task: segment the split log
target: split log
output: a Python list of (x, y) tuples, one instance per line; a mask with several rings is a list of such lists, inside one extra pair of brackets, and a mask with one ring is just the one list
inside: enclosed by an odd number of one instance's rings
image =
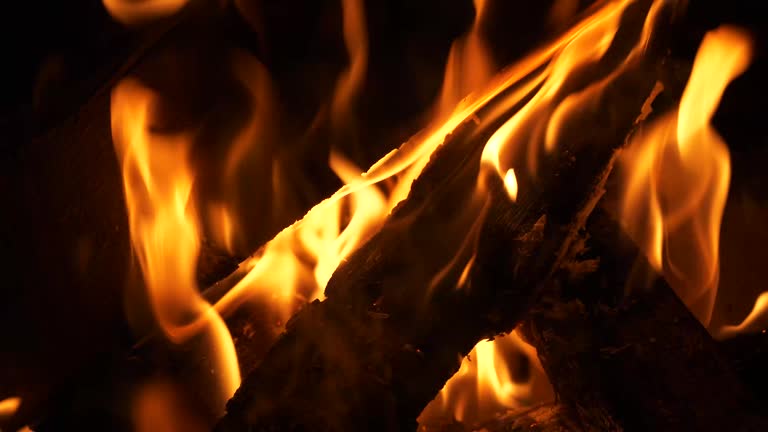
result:
[[(481, 206), (475, 205), (475, 182), (478, 177), (481, 151), (490, 134), (500, 126), (501, 119), (481, 125), (467, 121), (449, 136), (411, 189), (409, 197), (395, 209), (382, 230), (340, 266), (328, 284), (325, 301), (311, 303), (296, 315), (258, 368), (249, 374), (227, 407), (227, 414), (217, 426), (217, 432), (254, 430), (373, 431), (415, 430), (417, 416), (459, 366), (459, 361), (479, 340), (512, 329), (554, 273), (589, 215), (612, 163), (615, 149), (623, 143), (639, 110), (657, 80), (659, 55), (652, 61), (640, 61), (607, 87), (600, 100), (577, 120), (582, 124), (597, 124), (607, 111), (612, 114), (610, 123), (585, 135), (582, 128), (573, 128), (574, 133), (556, 155), (546, 161), (540, 172), (552, 173), (534, 183), (529, 177), (518, 178), (521, 194), (517, 203), (511, 203), (497, 178), (491, 177), (487, 199)], [(462, 265), (435, 284), (435, 278), (453, 259), (465, 234), (483, 216), (473, 265), (463, 288), (455, 288)], [(496, 106), (494, 101), (476, 114), (481, 119)], [(602, 66), (608, 70), (616, 65), (608, 60)], [(513, 110), (500, 117), (507, 119)]]
[(578, 425), (575, 430), (596, 431), (696, 430), (701, 431), (738, 430), (766, 430), (766, 420), (756, 416), (749, 395), (707, 331), (677, 297), (663, 278), (659, 277), (633, 244), (603, 209), (594, 212), (588, 223), (583, 247), (563, 269), (521, 326), (522, 334), (538, 351), (539, 357), (558, 397), (558, 419)]
[(556, 391), (558, 401), (524, 410), (515, 410), (475, 427), (459, 424), (442, 428), (440, 432), (478, 430), (493, 432), (551, 431), (666, 430), (766, 430), (766, 420), (755, 415), (761, 412), (754, 394), (746, 393), (743, 384), (751, 385), (736, 375), (755, 376), (756, 359), (763, 358), (764, 343), (759, 340), (763, 335), (749, 335), (718, 343), (713, 341), (708, 333), (675, 295), (670, 287), (652, 268), (603, 208), (598, 208), (590, 217), (581, 240), (542, 296), (543, 301), (535, 306), (519, 328), (528, 341), (534, 345)]

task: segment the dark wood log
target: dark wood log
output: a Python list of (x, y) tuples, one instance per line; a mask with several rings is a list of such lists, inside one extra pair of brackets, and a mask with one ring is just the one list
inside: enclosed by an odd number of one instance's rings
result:
[(615, 430), (638, 431), (694, 430), (705, 431), (736, 430), (765, 430), (767, 422), (756, 415), (752, 401), (728, 362), (708, 333), (677, 297), (668, 284), (652, 270), (645, 258), (604, 210), (598, 208), (589, 220), (582, 245), (573, 251), (573, 260), (566, 265), (521, 327), (522, 333), (538, 351), (539, 357), (557, 395), (561, 414), (577, 425), (576, 430), (595, 431)]
[[(658, 56), (653, 61), (639, 61), (607, 87), (596, 104), (584, 110), (577, 123), (590, 124), (609, 111), (611, 122), (586, 134), (579, 130), (541, 168), (551, 174), (534, 181), (527, 177), (518, 178), (521, 194), (517, 203), (510, 202), (495, 176), (489, 178), (490, 192), (478, 206), (475, 188), (481, 151), (488, 137), (517, 107), (490, 123), (468, 121), (450, 135), (412, 187), (409, 197), (393, 213), (381, 231), (337, 269), (326, 290), (327, 300), (308, 305), (289, 322), (287, 329), (256, 370), (248, 375), (230, 404), (216, 431), (275, 430), (373, 430), (384, 431), (416, 429), (415, 418), (459, 366), (458, 360), (480, 339), (511, 330), (559, 266), (598, 198), (616, 150), (622, 143), (656, 81)], [(484, 216), (467, 285), (459, 290), (455, 286), (464, 265), (453, 267), (446, 277), (434, 284), (435, 276), (453, 260), (466, 233)], [(610, 55), (601, 68), (616, 67)], [(487, 112), (481, 108), (476, 117), (482, 120)]]
[(722, 353), (726, 356), (736, 372), (749, 391), (758, 409), (764, 409), (768, 404), (768, 378), (763, 371), (768, 361), (768, 334), (765, 330), (756, 333), (742, 334), (717, 342)]
[[(481, 429), (489, 432), (571, 432), (580, 430), (580, 425), (572, 419), (570, 414), (563, 405), (556, 403), (549, 403), (533, 407), (527, 410), (515, 411), (504, 414), (493, 420), (483, 424)], [(459, 429), (463, 431), (466, 429)]]

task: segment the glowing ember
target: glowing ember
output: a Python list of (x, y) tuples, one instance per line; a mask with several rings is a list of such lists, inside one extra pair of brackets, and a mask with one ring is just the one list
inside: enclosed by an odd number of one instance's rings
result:
[(176, 13), (186, 4), (188, 0), (102, 0), (104, 6), (113, 18), (127, 25), (134, 25), (139, 24)]

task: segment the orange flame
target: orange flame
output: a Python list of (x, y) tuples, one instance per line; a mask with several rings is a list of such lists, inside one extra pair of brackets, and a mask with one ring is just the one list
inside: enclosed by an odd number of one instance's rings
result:
[(627, 149), (624, 161), (627, 173), (622, 204), (622, 221), (627, 232), (640, 246), (653, 266), (662, 271), (678, 295), (705, 326), (709, 323), (716, 294), (719, 274), (719, 230), (730, 179), (730, 157), (725, 143), (709, 123), (729, 82), (746, 70), (750, 60), (750, 39), (743, 31), (730, 27), (722, 27), (708, 33), (703, 40), (696, 57), (689, 81), (684, 91), (678, 111), (668, 114), (639, 134)]
[[(304, 287), (310, 287), (308, 297), (300, 299), (307, 302), (317, 298), (322, 299), (325, 286), (340, 262), (360, 246), (379, 229), (387, 213), (385, 195), (374, 185), (356, 191), (349, 196), (350, 216), (346, 224), (342, 224), (345, 199), (328, 199), (313, 207), (303, 219), (285, 229), (266, 245), (262, 254), (252, 257), (240, 266), (247, 268), (247, 274), (215, 304), (216, 308), (223, 314), (229, 313), (251, 296), (271, 296), (274, 306), (278, 308), (284, 321), (295, 311), (297, 298)], [(332, 152), (330, 164), (339, 177), (348, 184), (360, 179), (360, 170), (338, 154)]]
[(175, 13), (185, 6), (188, 0), (101, 0), (104, 6), (111, 16), (120, 22), (127, 25), (136, 25), (159, 18), (171, 15)]
[(765, 327), (768, 326), (768, 290), (759, 295), (751, 311), (745, 319), (739, 325), (727, 325), (722, 327), (715, 332), (715, 337), (722, 340), (730, 338), (742, 333), (756, 332), (761, 330), (765, 331)]
[[(649, 11), (640, 37), (621, 65), (605, 77), (595, 82), (578, 92), (570, 94), (564, 93), (563, 86), (574, 71), (593, 65), (600, 61), (612, 43), (625, 9), (634, 1), (624, 1), (608, 2), (549, 46), (514, 66), (515, 75), (519, 80), (528, 77), (518, 92), (508, 98), (508, 107), (520, 103), (534, 88), (539, 87), (527, 103), (501, 126), (489, 139), (482, 156), (483, 166), (505, 179), (509, 166), (509, 160), (514, 160), (517, 153), (527, 153), (527, 167), (535, 175), (539, 153), (542, 149), (549, 153), (554, 150), (565, 120), (593, 102), (608, 85), (618, 77), (643, 54), (650, 39), (653, 27), (664, 5), (662, 1), (654, 2)], [(546, 64), (546, 69), (530, 76), (535, 69)]]
[[(122, 162), (133, 244), (141, 265), (155, 315), (163, 331), (174, 341), (183, 341), (203, 330), (212, 334), (211, 356), (216, 358), (224, 397), (231, 395), (239, 380), (231, 339), (219, 315), (229, 313), (252, 296), (270, 297), (284, 319), (289, 317), (299, 302), (321, 297), (324, 287), (337, 265), (379, 229), (388, 213), (408, 195), (413, 180), (419, 176), (435, 150), (457, 126), (471, 118), (485, 125), (528, 98), (526, 103), (488, 140), (482, 155), (482, 167), (500, 176), (512, 201), (518, 198), (518, 178), (513, 166), (520, 161), (509, 155), (530, 146), (528, 163), (534, 171), (538, 150), (554, 151), (564, 119), (590, 102), (645, 49), (655, 17), (664, 1), (656, 1), (648, 15), (642, 35), (620, 68), (577, 93), (568, 94), (562, 89), (572, 71), (598, 63), (611, 45), (622, 15), (632, 0), (606, 2), (564, 35), (503, 72), (498, 79), (488, 82), (493, 63), (481, 37), (482, 18), (487, 11), (486, 1), (475, 0), (476, 20), (467, 36), (452, 47), (435, 121), (424, 132), (384, 157), (364, 173), (334, 153), (329, 164), (346, 184), (331, 197), (312, 208), (304, 218), (279, 233), (260, 253), (247, 260), (238, 271), (239, 281), (212, 307), (200, 297), (194, 283), (194, 267), (199, 247), (197, 220), (188, 210), (193, 176), (185, 161), (190, 141), (188, 135), (164, 136), (150, 132), (151, 93), (129, 80), (119, 85), (113, 95), (113, 136)], [(475, 384), (472, 405), (502, 407), (520, 406), (532, 393), (531, 383), (515, 383), (507, 368), (500, 368), (504, 344), (511, 343), (536, 365), (535, 351), (514, 336), (492, 342), (481, 342), (474, 349), (475, 362), (465, 361), (455, 380), (469, 377)], [(351, 64), (338, 81), (331, 106), (332, 120), (337, 123), (346, 115), (366, 73), (368, 46), (361, 0), (343, 0), (344, 35)], [(231, 249), (238, 224), (229, 202), (209, 210), (220, 218), (218, 234)], [(459, 398), (452, 379), (440, 396), (462, 418), (469, 418), (469, 399)], [(230, 156), (233, 173), (242, 158), (242, 149), (251, 145), (258, 130), (246, 128)], [(475, 118), (476, 111), (504, 92), (509, 92), (497, 109), (481, 119)], [(395, 183), (387, 197), (376, 185), (386, 179)], [(248, 86), (255, 100), (264, 94), (259, 86)], [(459, 287), (473, 264), (471, 259), (463, 269)], [(255, 112), (251, 125), (258, 125), (264, 113)]]
[(132, 408), (132, 414), (135, 432), (202, 432), (208, 430), (203, 420), (197, 417), (189, 407), (184, 406), (181, 396), (180, 389), (174, 387), (171, 383), (163, 381), (158, 381), (145, 384), (140, 387), (134, 397)]
[(195, 269), (199, 248), (197, 219), (188, 210), (193, 177), (186, 160), (191, 138), (184, 135), (168, 136), (152, 132), (153, 110), (155, 106), (154, 95), (135, 80), (125, 79), (113, 89), (111, 109), (113, 142), (122, 166), (124, 188), (132, 245), (142, 271), (153, 313), (164, 334), (175, 343), (185, 342), (194, 336), (203, 335), (208, 342), (207, 357), (212, 359), (214, 371), (219, 379), (220, 410), (239, 385), (239, 370), (231, 337), (220, 316), (199, 294), (195, 280)]
[(233, 60), (235, 74), (244, 85), (250, 100), (251, 114), (246, 125), (238, 134), (233, 141), (225, 162), (222, 182), (224, 187), (223, 200), (209, 205), (209, 216), (213, 222), (211, 227), (214, 240), (231, 254), (236, 254), (242, 247), (238, 242), (240, 238), (238, 234), (245, 221), (240, 220), (241, 194), (240, 176), (243, 171), (254, 166), (247, 164), (252, 161), (259, 163), (268, 156), (265, 141), (269, 132), (272, 119), (271, 111), (274, 106), (271, 78), (265, 66), (249, 54), (239, 53)]
[(451, 114), (466, 96), (481, 89), (487, 84), (495, 70), (494, 62), (482, 34), (482, 25), (487, 9), (487, 0), (474, 0), (475, 16), (472, 26), (467, 34), (453, 43), (449, 52), (441, 92), (439, 97), (437, 114), (438, 118)]
[(11, 397), (0, 401), (0, 419), (12, 417), (16, 412), (21, 404), (22, 400), (20, 397)]
[(350, 109), (360, 90), (367, 71), (368, 55), (368, 40), (364, 8), (362, 0), (342, 0), (343, 32), (345, 43), (349, 58), (349, 66), (342, 73), (337, 82), (331, 105), (332, 118), (337, 128), (348, 117)]
[[(497, 412), (529, 406), (533, 400), (541, 402), (550, 399), (554, 396), (538, 359), (535, 348), (524, 342), (515, 331), (502, 337), (479, 342), (461, 364), (459, 371), (447, 382), (434, 401), (426, 407), (419, 420), (422, 425), (448, 413), (452, 413), (453, 418), (468, 426), (492, 417)], [(523, 369), (523, 376), (515, 377), (512, 368)]]

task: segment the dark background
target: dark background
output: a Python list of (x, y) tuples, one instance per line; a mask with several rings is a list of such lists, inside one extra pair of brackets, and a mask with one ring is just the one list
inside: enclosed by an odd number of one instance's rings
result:
[[(109, 137), (109, 88), (126, 70), (143, 78), (183, 113), (175, 125), (201, 123), (209, 137), (225, 137), (240, 126), (247, 110), (239, 95), (242, 91), (222, 64), (222, 53), (235, 47), (257, 56), (268, 68), (278, 92), (281, 131), (312, 131), (311, 123), (327, 99), (346, 60), (341, 31), (339, 2), (327, 0), (261, 0), (255, 5), (261, 27), (255, 30), (226, 2), (194, 0), (183, 14), (137, 28), (127, 28), (111, 19), (98, 0), (61, 2), (16, 2), (3, 12), (3, 78), (0, 82), (0, 199), (3, 205), (0, 227), (0, 399), (20, 394), (25, 400), (14, 426), (52, 415), (77, 418), (72, 388), (86, 388), (113, 371), (107, 366), (121, 360), (134, 340), (124, 315), (124, 289), (132, 270), (120, 175)], [(765, 168), (768, 158), (766, 118), (766, 18), (757, 2), (745, 0), (726, 2), (691, 1), (684, 28), (675, 36), (674, 57), (692, 60), (703, 32), (725, 22), (749, 27), (756, 39), (754, 65), (728, 89), (714, 123), (731, 147), (734, 174), (722, 231), (721, 309), (716, 312), (715, 322), (735, 322), (746, 314), (755, 295), (765, 289), (768, 201)], [(467, 30), (472, 21), (472, 3), (468, 0), (366, 0), (370, 58), (368, 72), (350, 135), (336, 145), (365, 167), (418, 130), (428, 118), (441, 81), (450, 42)], [(505, 65), (556, 32), (545, 20), (552, 2), (495, 1), (486, 32), (499, 65)], [(329, 138), (321, 130), (299, 136), (287, 132), (275, 139), (276, 152), (294, 146), (311, 148), (296, 160), (297, 171), (315, 187), (301, 190), (291, 210), (262, 224), (245, 249), (259, 244), (339, 185), (325, 165)], [(223, 145), (213, 138), (196, 143), (195, 153), (203, 174), (215, 179), (217, 170), (204, 165)], [(91, 423), (93, 429), (112, 420)]]

